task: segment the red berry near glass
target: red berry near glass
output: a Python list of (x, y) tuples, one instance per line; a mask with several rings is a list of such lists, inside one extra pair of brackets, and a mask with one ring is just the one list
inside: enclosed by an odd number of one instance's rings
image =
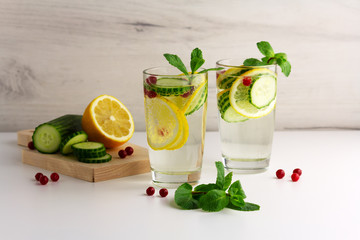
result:
[(31, 141), (28, 143), (28, 147), (30, 150), (34, 150), (35, 149), (33, 141)]
[(243, 85), (246, 86), (250, 86), (252, 81), (250, 76), (245, 76), (243, 79)]
[(155, 192), (155, 189), (152, 187), (148, 187), (146, 191), (146, 193), (148, 196), (152, 196)]
[(38, 182), (40, 179), (43, 175), (43, 174), (39, 172), (40, 173), (36, 173), (35, 178)]
[(157, 82), (157, 78), (154, 76), (149, 76), (146, 80), (146, 81), (149, 85), (154, 84), (158, 83)]
[(299, 174), (295, 173), (294, 172), (291, 176), (291, 178), (293, 182), (297, 182), (299, 180), (300, 176)]
[(59, 179), (59, 175), (58, 174), (54, 172), (54, 173), (51, 174), (50, 177), (53, 182), (57, 182)]
[(120, 158), (124, 158), (128, 155), (127, 154), (125, 150), (120, 150), (118, 153), (118, 154)]
[(47, 184), (49, 180), (47, 176), (43, 175), (44, 176), (41, 176), (39, 180), (41, 185), (46, 185)]
[(157, 93), (151, 90), (149, 92), (148, 90), (147, 96), (150, 98), (155, 98), (157, 95)]
[(131, 146), (129, 146), (125, 148), (125, 151), (128, 156), (129, 156), (133, 154), (134, 150)]
[(278, 179), (282, 179), (285, 175), (285, 171), (282, 169), (280, 169), (276, 171), (276, 175)]
[(168, 190), (165, 188), (161, 188), (163, 189), (160, 189), (159, 193), (161, 197), (166, 197), (168, 194)]
[(293, 170), (293, 173), (297, 173), (300, 177), (302, 174), (302, 170), (299, 168), (297, 168)]

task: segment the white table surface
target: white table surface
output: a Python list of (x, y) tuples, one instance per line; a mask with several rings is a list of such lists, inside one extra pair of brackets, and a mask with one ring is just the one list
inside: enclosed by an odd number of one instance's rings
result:
[[(50, 182), (44, 186), (37, 184), (33, 177), (39, 171), (50, 175), (51, 172), (21, 163), (21, 147), (16, 145), (16, 133), (0, 133), (0, 239), (7, 239), (154, 239), (275, 239), (360, 239), (360, 131), (287, 131), (275, 133), (272, 158), (268, 171), (258, 174), (240, 175), (236, 174), (233, 179), (240, 179), (249, 201), (260, 205), (262, 210), (255, 212), (240, 212), (228, 209), (215, 213), (210, 213), (199, 210), (181, 210), (173, 203), (174, 190), (170, 190), (167, 198), (160, 198), (157, 193), (150, 197), (145, 195), (146, 188), (151, 185), (151, 177), (150, 173), (96, 183), (92, 183), (62, 175), (57, 183)], [(221, 160), (218, 133), (209, 131), (206, 136), (205, 151), (201, 183), (214, 182), (216, 177), (215, 161)], [(145, 133), (134, 133), (131, 143), (146, 146)], [(291, 171), (298, 167), (304, 171), (298, 183), (290, 182)], [(275, 171), (281, 167), (287, 173), (283, 180), (275, 179)]]

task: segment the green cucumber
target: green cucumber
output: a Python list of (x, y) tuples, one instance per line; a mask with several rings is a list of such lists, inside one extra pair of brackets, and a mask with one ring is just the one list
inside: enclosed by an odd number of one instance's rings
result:
[(189, 86), (189, 81), (185, 79), (177, 78), (158, 78), (156, 84), (146, 84), (144, 85), (147, 90), (155, 92), (161, 96), (178, 96), (190, 91), (194, 87), (190, 85)]
[(243, 122), (249, 119), (245, 117), (236, 112), (236, 110), (232, 107), (230, 103), (229, 96), (230, 90), (225, 90), (224, 92), (219, 94), (218, 99), (218, 107), (220, 114), (221, 118), (225, 121), (230, 123), (239, 122)]
[(78, 158), (92, 158), (103, 157), (105, 154), (106, 156), (106, 149), (103, 143), (95, 142), (82, 142), (72, 145), (71, 147), (73, 150), (73, 154)]
[(79, 158), (77, 159), (81, 162), (88, 163), (102, 163), (111, 161), (112, 157), (110, 154), (105, 154), (105, 155), (101, 157), (89, 158)]
[(208, 83), (206, 83), (194, 94), (196, 94), (192, 100), (192, 101), (187, 109), (186, 108), (185, 114), (186, 116), (190, 115), (201, 108), (203, 106), (207, 99), (208, 93)]
[(87, 141), (88, 137), (88, 135), (83, 131), (77, 131), (79, 132), (74, 132), (74, 133), (69, 135), (61, 142), (60, 146), (60, 150), (61, 154), (65, 155), (69, 154), (73, 152), (73, 149), (70, 147), (74, 144)]
[(259, 109), (263, 108), (267, 106), (275, 99), (276, 95), (276, 78), (272, 75), (266, 74), (262, 74), (264, 75), (259, 75), (253, 78), (253, 81), (250, 87), (249, 93), (249, 97), (250, 103), (254, 106)]
[[(248, 68), (239, 68), (238, 71), (235, 71), (230, 74), (231, 75), (225, 75), (223, 81), (222, 79), (218, 85), (218, 88), (221, 89), (227, 89), (231, 88), (231, 87), (233, 83), (237, 78), (237, 77), (246, 72), (250, 69)], [(226, 74), (226, 72), (224, 73)]]
[(65, 115), (45, 123), (41, 124), (35, 128), (32, 138), (35, 147), (39, 152), (44, 153), (56, 153), (59, 149), (62, 141), (70, 134), (74, 132), (82, 130), (81, 126), (81, 122), (82, 116), (80, 115)]

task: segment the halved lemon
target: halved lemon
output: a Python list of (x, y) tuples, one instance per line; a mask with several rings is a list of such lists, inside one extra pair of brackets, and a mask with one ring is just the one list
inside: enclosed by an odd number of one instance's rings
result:
[(158, 97), (152, 98), (145, 97), (145, 111), (146, 125), (147, 137), (148, 143), (151, 148), (155, 150), (161, 150), (165, 149), (169, 147), (173, 148), (180, 144), (178, 142), (179, 138), (186, 138), (185, 143), (188, 137), (184, 133), (184, 124), (187, 121), (183, 113), (175, 104), (163, 97), (159, 96)]
[[(240, 75), (232, 85), (230, 91), (229, 97), (231, 106), (240, 114), (245, 117), (250, 118), (259, 118), (265, 116), (271, 112), (275, 108), (276, 102), (276, 92), (274, 95), (270, 102), (264, 107), (260, 108), (256, 107), (252, 102), (254, 102), (253, 98), (251, 102), (250, 93), (251, 95), (250, 89), (251, 87), (243, 85), (243, 79), (246, 77), (252, 77), (254, 82), (258, 80), (258, 84), (264, 85), (268, 85), (270, 81), (260, 81), (259, 79), (266, 79), (272, 78), (276, 80), (276, 73), (268, 69), (264, 68), (257, 68), (246, 72)], [(276, 91), (276, 88), (272, 87), (264, 86), (260, 86), (257, 88), (264, 89), (271, 89), (272, 91)], [(262, 98), (262, 96), (258, 95), (257, 98)], [(259, 102), (263, 103), (262, 99), (260, 99)], [(260, 92), (259, 90), (255, 93)]]
[(119, 146), (127, 142), (132, 136), (134, 132), (134, 124), (132, 116), (129, 110), (119, 100), (112, 96), (106, 95), (101, 95), (94, 99), (87, 107), (84, 112), (82, 119), (82, 128), (88, 135), (89, 140), (103, 143), (106, 148), (111, 148)]

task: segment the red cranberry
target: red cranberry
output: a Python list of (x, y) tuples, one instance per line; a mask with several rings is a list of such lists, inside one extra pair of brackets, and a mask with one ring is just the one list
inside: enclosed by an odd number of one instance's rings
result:
[(216, 79), (221, 75), (225, 73), (227, 71), (224, 70), (216, 72)]
[(246, 75), (243, 79), (243, 85), (246, 86), (250, 86), (251, 84), (251, 80), (252, 82), (251, 77), (247, 76)]
[(295, 173), (294, 172), (291, 176), (291, 178), (293, 182), (297, 182), (298, 181), (300, 177), (299, 174)]
[(146, 80), (146, 81), (149, 85), (154, 84), (156, 84), (157, 80), (156, 76), (149, 76)]
[(128, 155), (127, 154), (125, 150), (120, 150), (118, 153), (118, 154), (120, 158), (124, 158)]
[(50, 177), (53, 182), (57, 182), (59, 179), (59, 175), (58, 174), (54, 172), (54, 173), (51, 174)]
[(147, 96), (150, 98), (155, 98), (157, 95), (157, 93), (153, 91), (150, 90), (150, 92), (149, 90)]
[(278, 179), (282, 179), (285, 175), (285, 171), (281, 169), (280, 169), (276, 171), (276, 175)]
[(168, 190), (165, 188), (161, 188), (163, 189), (160, 189), (159, 193), (161, 197), (166, 197), (168, 194)]
[(49, 179), (48, 178), (48, 177), (44, 175), (40, 177), (40, 181), (39, 179), (41, 185), (46, 185), (47, 184)]
[(302, 174), (302, 170), (299, 168), (297, 168), (293, 170), (293, 173), (297, 173), (300, 177)]
[(128, 156), (129, 156), (133, 154), (134, 150), (131, 146), (129, 146), (125, 148), (125, 151)]
[(35, 178), (38, 182), (40, 179), (43, 175), (43, 174), (39, 172), (40, 173), (36, 173)]
[(146, 193), (148, 196), (152, 196), (155, 192), (155, 189), (152, 187), (148, 187), (146, 191)]
[(28, 144), (28, 148), (32, 150), (34, 150), (35, 149), (33, 141), (30, 141)]
[(187, 98), (191, 93), (191, 91), (187, 91), (189, 92), (186, 92), (180, 96), (184, 97), (182, 98)]

